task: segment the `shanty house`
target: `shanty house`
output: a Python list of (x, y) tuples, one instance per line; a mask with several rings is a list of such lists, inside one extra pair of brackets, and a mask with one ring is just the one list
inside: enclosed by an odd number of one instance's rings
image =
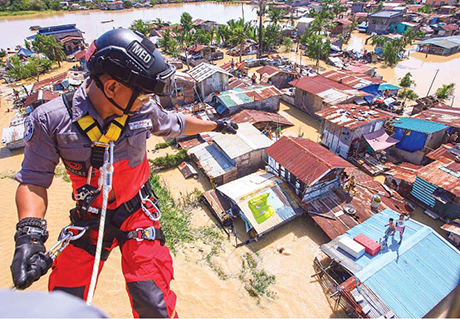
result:
[(384, 123), (391, 118), (389, 114), (376, 110), (372, 110), (365, 106), (361, 106), (353, 104), (345, 104), (341, 105), (337, 105), (316, 113), (316, 115), (323, 119), (321, 137), (321, 144), (325, 146), (333, 152), (347, 159), (351, 152), (351, 148), (353, 143), (353, 152), (357, 146), (361, 149), (366, 146), (363, 142), (363, 135), (375, 132), (380, 130), (384, 127)]
[(345, 69), (338, 70), (331, 70), (320, 75), (334, 81), (340, 84), (343, 84), (357, 90), (363, 91), (369, 94), (369, 98), (371, 98), (371, 95), (376, 96), (380, 96), (381, 94), (379, 90), (380, 85), (383, 83), (383, 80), (376, 77), (370, 76), (366, 74), (352, 71)]
[[(248, 236), (242, 236), (237, 231), (236, 236), (243, 242), (238, 244), (238, 246), (244, 245), (259, 239), (267, 234), (301, 215), (303, 211), (293, 193), (283, 180), (273, 174), (260, 170), (252, 174), (243, 177), (216, 188), (216, 192), (220, 195), (209, 199), (212, 202), (220, 198), (225, 203), (219, 206), (230, 207), (225, 213), (234, 218), (239, 216), (244, 222), (246, 231), (251, 239), (247, 239)], [(210, 203), (212, 208), (217, 206)]]
[(310, 17), (303, 17), (297, 20), (297, 26), (298, 34), (300, 35), (304, 34), (309, 28), (311, 23), (314, 21), (314, 18)]
[(199, 94), (202, 100), (205, 100), (211, 93), (224, 91), (228, 89), (228, 85), (229, 79), (232, 75), (219, 67), (203, 62), (190, 70), (188, 73), (196, 83)]
[(243, 110), (238, 113), (228, 119), (237, 123), (245, 123), (247, 122), (252, 124), (261, 131), (267, 128), (267, 127), (271, 128), (274, 133), (277, 128), (283, 128), (287, 126), (291, 126), (295, 125), (279, 113), (268, 112), (255, 110)]
[(397, 24), (396, 29), (396, 33), (401, 34), (403, 34), (409, 30), (417, 31), (419, 25), (418, 23), (410, 22), (401, 22)]
[[(82, 32), (77, 27), (76, 29), (76, 24), (68, 24), (66, 25), (62, 25), (46, 27), (39, 28), (37, 34), (45, 35), (49, 35), (53, 36), (56, 40), (64, 45), (64, 52), (69, 55), (75, 52), (84, 48), (84, 40)], [(35, 39), (36, 35), (32, 35), (27, 38), (27, 40), (32, 41)]]
[(460, 132), (460, 110), (457, 108), (444, 105), (436, 105), (436, 106), (424, 110), (417, 114), (412, 116), (413, 118), (444, 124), (452, 128), (448, 130), (448, 133), (452, 133), (454, 131)]
[[(389, 218), (398, 219), (399, 213), (390, 209), (385, 209), (328, 243), (320, 246), (325, 258), (315, 258), (314, 265), (318, 279), (333, 302), (337, 302), (347, 313), (350, 318), (431, 318), (446, 310), (449, 304), (444, 301), (452, 297), (454, 289), (458, 286), (460, 270), (460, 252), (433, 229), (412, 219), (405, 221), (404, 240), (398, 245), (399, 235), (398, 231), (393, 237), (388, 238), (388, 246), (372, 249), (371, 244), (381, 241)], [(357, 252), (362, 249), (366, 252), (360, 257), (352, 256), (349, 248), (354, 246)], [(366, 248), (357, 242), (366, 243)]]
[(209, 61), (218, 60), (223, 58), (223, 53), (215, 47), (211, 46), (198, 44), (195, 44), (187, 48), (187, 51), (192, 55), (191, 58), (196, 59), (205, 59)]
[(183, 72), (176, 72), (175, 76), (174, 87), (167, 89), (172, 93), (168, 95), (160, 96), (160, 101), (163, 107), (167, 108), (171, 108), (177, 105), (181, 106), (187, 104), (193, 103), (195, 100), (195, 82), (192, 77), (188, 74)]
[(433, 38), (415, 43), (420, 48), (417, 50), (427, 53), (441, 55), (445, 56), (454, 54), (460, 51), (460, 36), (450, 36), (448, 37)]
[(405, 198), (409, 197), (418, 172), (420, 170), (421, 166), (405, 162), (393, 166), (389, 171), (385, 172), (385, 184), (396, 191)]
[(259, 74), (260, 83), (267, 83), (274, 86), (279, 89), (282, 89), (290, 87), (289, 82), (299, 78), (300, 74), (299, 73), (286, 71), (270, 65), (266, 65), (261, 68), (255, 71)]
[(358, 2), (353, 2), (352, 5), (351, 10), (352, 14), (359, 13), (359, 12), (363, 12), (366, 10), (364, 10), (366, 3), (364, 2), (360, 2), (356, 1)]
[(218, 113), (225, 116), (237, 113), (238, 112), (243, 109), (250, 109), (273, 112), (279, 111), (280, 99), (282, 92), (274, 86), (269, 86), (261, 84), (257, 84), (252, 86), (236, 88), (231, 90), (220, 92), (216, 92), (211, 104), (215, 107)]
[(334, 26), (330, 31), (331, 34), (334, 35), (341, 35), (346, 36), (349, 32), (349, 30), (351, 27), (352, 22), (350, 20), (346, 19), (335, 19), (334, 21), (333, 19)]
[(386, 11), (384, 10), (368, 15), (368, 26), (367, 33), (370, 34), (374, 33), (379, 34), (385, 34), (394, 32), (397, 24), (403, 21), (403, 17), (404, 13), (400, 11)]
[[(431, 211), (435, 213), (443, 218), (452, 220), (460, 218), (460, 163), (454, 160), (450, 160), (447, 158), (442, 158), (421, 168), (418, 172), (411, 193), (415, 198)], [(460, 155), (460, 149), (452, 149), (459, 155)]]
[(250, 123), (241, 123), (236, 135), (231, 135), (216, 133), (206, 133), (211, 136), (211, 141), (203, 143), (188, 150), (193, 160), (196, 161), (198, 166), (211, 181), (216, 185), (221, 185), (235, 179), (264, 168), (266, 161), (265, 149), (274, 143), (268, 137), (264, 135)]
[(310, 201), (327, 193), (332, 189), (338, 188), (340, 176), (344, 169), (355, 167), (351, 164), (322, 146), (308, 139), (284, 136), (266, 150), (268, 157), (268, 171), (283, 178), (303, 201)]
[(319, 111), (334, 105), (345, 103), (353, 103), (356, 99), (360, 99), (370, 94), (368, 93), (354, 89), (350, 87), (327, 78), (321, 75), (311, 77), (309, 76), (305, 76), (289, 83), (295, 87), (294, 100), (294, 106), (312, 115)]
[(400, 118), (392, 121), (390, 125), (395, 128), (394, 138), (400, 141), (395, 148), (396, 155), (413, 164), (421, 165), (425, 158), (425, 155), (430, 151), (437, 148), (441, 145), (448, 126), (440, 123), (405, 117)]
[(59, 93), (46, 90), (37, 90), (36, 92), (32, 94), (27, 97), (24, 103), (24, 107), (29, 107), (29, 106), (33, 109), (43, 104), (60, 96), (60, 94)]

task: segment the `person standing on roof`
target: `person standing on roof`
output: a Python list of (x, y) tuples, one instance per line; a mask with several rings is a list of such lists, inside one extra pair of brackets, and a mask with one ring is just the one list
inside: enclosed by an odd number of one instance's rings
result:
[(88, 293), (94, 259), (99, 217), (102, 205), (102, 196), (98, 187), (98, 180), (104, 159), (104, 144), (114, 142), (114, 170), (112, 190), (108, 202), (106, 223), (100, 269), (114, 247), (119, 246), (122, 253), (122, 267), (134, 317), (177, 317), (175, 310), (176, 296), (170, 288), (170, 282), (173, 278), (172, 259), (159, 223), (160, 212), (156, 204), (156, 200), (148, 182), (150, 171), (146, 155), (146, 139), (151, 135), (174, 137), (184, 134), (190, 135), (208, 131), (236, 134), (237, 124), (230, 121), (205, 121), (175, 113), (166, 113), (149, 95), (162, 94), (174, 86), (172, 82), (175, 69), (166, 63), (154, 44), (140, 33), (124, 29), (115, 29), (105, 33), (92, 43), (87, 52), (86, 58), (90, 76), (73, 94), (68, 93), (41, 106), (27, 118), (24, 137), (26, 144), (22, 168), (14, 177), (20, 183), (16, 195), (19, 220), (15, 237), (16, 247), (11, 268), (15, 288), (25, 289), (47, 272), (49, 265), (45, 259), (45, 242), (48, 236), (45, 214), (47, 209), (47, 189), (52, 183), (55, 168), (61, 158), (71, 179), (74, 198), (78, 204), (70, 212), (71, 224), (90, 227), (82, 238), (72, 242), (54, 261), (49, 281), (49, 291), (61, 290), (86, 300)]
[(401, 244), (402, 243), (403, 235), (405, 228), (405, 221), (409, 220), (409, 216), (405, 217), (405, 215), (404, 214), (400, 214), (399, 219), (396, 221), (395, 230), (399, 232), (400, 238), (398, 244)]

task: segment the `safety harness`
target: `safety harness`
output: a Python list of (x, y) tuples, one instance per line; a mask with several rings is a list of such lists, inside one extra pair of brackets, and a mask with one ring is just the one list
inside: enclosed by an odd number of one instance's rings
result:
[[(77, 201), (77, 207), (70, 211), (70, 216), (72, 224), (93, 229), (97, 228), (100, 220), (88, 217), (88, 212), (92, 209), (90, 206), (99, 195), (101, 190), (89, 184), (93, 168), (100, 169), (104, 161), (104, 153), (105, 149), (102, 145), (111, 141), (116, 142), (121, 135), (128, 120), (128, 115), (124, 115), (116, 118), (111, 121), (106, 130), (101, 129), (99, 125), (89, 114), (79, 119), (75, 124), (79, 129), (92, 143), (91, 157), (90, 160), (91, 166), (88, 172), (88, 180), (87, 184), (77, 189), (77, 194), (74, 196)], [(137, 241), (148, 240), (159, 240), (162, 246), (165, 244), (165, 237), (161, 229), (153, 226), (144, 229), (140, 228), (130, 231), (121, 231), (120, 227), (127, 218), (141, 208), (144, 212), (154, 223), (159, 220), (161, 216), (160, 211), (157, 205), (158, 201), (148, 181), (141, 188), (138, 194), (128, 201), (121, 205), (116, 209), (107, 211), (106, 227), (107, 231), (104, 237), (104, 242), (101, 260), (105, 261), (108, 257), (112, 243), (115, 237), (121, 247), (128, 239), (136, 239)], [(82, 248), (94, 256), (96, 248), (89, 240), (89, 231), (85, 236), (71, 243), (77, 247)], [(69, 92), (62, 95), (63, 101), (71, 118), (73, 117), (73, 108), (72, 101), (75, 92)]]

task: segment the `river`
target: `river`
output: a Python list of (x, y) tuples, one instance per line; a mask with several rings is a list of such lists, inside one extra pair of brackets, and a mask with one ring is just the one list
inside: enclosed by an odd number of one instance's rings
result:
[[(183, 12), (187, 12), (191, 14), (194, 19), (212, 20), (222, 24), (231, 19), (238, 19), (242, 17), (243, 11), (245, 20), (249, 20), (256, 19), (256, 11), (254, 6), (243, 4), (228, 4), (208, 2), (201, 2), (199, 3), (191, 3), (175, 4), (157, 5), (152, 8), (114, 11), (89, 10), (83, 11), (71, 11), (59, 12), (54, 14), (40, 13), (29, 16), (0, 17), (0, 48), (13, 47), (17, 45), (22, 44), (25, 38), (33, 34), (28, 28), (33, 25), (48, 26), (75, 23), (77, 27), (85, 33), (85, 40), (89, 43), (103, 33), (113, 28), (122, 27), (129, 27), (132, 21), (137, 19), (150, 20), (160, 18), (164, 21), (169, 21), (173, 23), (180, 23), (180, 17)], [(110, 23), (106, 23), (102, 24), (101, 21), (106, 21), (111, 19), (115, 20)]]

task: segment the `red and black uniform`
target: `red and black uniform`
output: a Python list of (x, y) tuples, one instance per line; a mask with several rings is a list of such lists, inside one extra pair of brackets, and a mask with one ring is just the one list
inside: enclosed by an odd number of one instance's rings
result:
[[(119, 245), (122, 253), (122, 268), (135, 317), (168, 317), (175, 316), (176, 295), (170, 289), (170, 282), (173, 278), (172, 258), (163, 240), (120, 240), (124, 234), (153, 226), (159, 231), (160, 223), (149, 218), (141, 208), (138, 194), (141, 189), (144, 197), (149, 195), (148, 179), (150, 174), (149, 165), (146, 156), (146, 140), (151, 134), (174, 137), (183, 134), (185, 127), (185, 121), (182, 115), (163, 111), (154, 101), (150, 100), (138, 111), (129, 117), (123, 130), (114, 147), (114, 168), (112, 192), (116, 199), (108, 204), (107, 218), (110, 225), (105, 229), (103, 261), (112, 249)], [(72, 101), (72, 110), (70, 115), (62, 97), (40, 106), (27, 118), (25, 135), (26, 145), (22, 169), (14, 176), (20, 183), (37, 185), (47, 188), (51, 185), (55, 168), (61, 158), (69, 174), (74, 194), (86, 183), (90, 165), (92, 143), (78, 127), (76, 122), (85, 115), (90, 115), (103, 129), (112, 121), (113, 117), (103, 120), (96, 112), (86, 94), (87, 81), (76, 91)], [(87, 297), (94, 259), (94, 250), (97, 239), (97, 227), (93, 227), (83, 239), (68, 246), (54, 262), (49, 283), (49, 290), (62, 290), (84, 299)], [(102, 194), (92, 202), (90, 212), (77, 209), (72, 210), (73, 221), (90, 223), (99, 219), (98, 213), (102, 205)], [(89, 184), (98, 187), (99, 169), (94, 169)], [(101, 261), (101, 270), (105, 262)]]

